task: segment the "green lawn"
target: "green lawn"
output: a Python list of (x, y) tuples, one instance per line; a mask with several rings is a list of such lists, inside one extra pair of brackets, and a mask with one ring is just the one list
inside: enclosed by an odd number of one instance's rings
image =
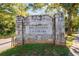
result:
[(69, 55), (69, 49), (67, 47), (61, 46), (57, 46), (50, 44), (28, 44), (24, 45), (18, 46), (17, 47), (10, 49), (1, 53), (0, 54), (2, 56), (65, 56)]

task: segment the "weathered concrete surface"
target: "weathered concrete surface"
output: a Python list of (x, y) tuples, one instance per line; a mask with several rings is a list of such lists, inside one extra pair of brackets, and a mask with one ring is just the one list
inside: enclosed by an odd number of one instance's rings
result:
[(11, 38), (6, 38), (8, 39), (0, 39), (0, 53), (10, 48), (11, 48)]
[[(43, 40), (38, 40), (26, 39), (28, 40), (24, 40), (24, 44), (30, 44), (39, 43), (43, 44), (42, 43), (50, 44), (54, 44), (54, 43), (53, 39)], [(21, 40), (17, 40), (17, 45), (19, 45), (23, 44)]]
[[(45, 42), (44, 43), (46, 42), (47, 44), (47, 40), (49, 43), (49, 39), (53, 39), (52, 40), (50, 43), (52, 42), (53, 44), (53, 40), (55, 44), (58, 45), (65, 45), (65, 41), (66, 41), (64, 36), (65, 32), (64, 22), (64, 18), (63, 13), (59, 12), (60, 13), (57, 13), (52, 17), (48, 15), (34, 15), (26, 17), (21, 16), (17, 16), (16, 21), (16, 41), (15, 39), (17, 45), (19, 40), (19, 44), (22, 42), (27, 43), (25, 42), (29, 43), (27, 42), (31, 43), (32, 42), (36, 43), (35, 42), (39, 43), (43, 42), (41, 43)], [(26, 41), (28, 39), (29, 39), (30, 38), (33, 40), (29, 41), (30, 40)]]

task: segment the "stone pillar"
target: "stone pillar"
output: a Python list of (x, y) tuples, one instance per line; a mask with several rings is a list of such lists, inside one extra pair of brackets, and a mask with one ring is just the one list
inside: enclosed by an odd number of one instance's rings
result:
[(21, 16), (17, 16), (16, 19), (16, 38), (15, 42), (16, 40), (16, 45), (21, 44), (22, 44), (23, 39), (22, 41), (23, 38), (22, 35), (23, 37), (22, 28), (22, 23), (23, 17)]
[(55, 25), (56, 31), (55, 29), (56, 33), (56, 34), (55, 38), (56, 36), (55, 43), (57, 45), (65, 45), (65, 40), (64, 36), (65, 30), (64, 22), (64, 18), (63, 13), (59, 12), (55, 14)]

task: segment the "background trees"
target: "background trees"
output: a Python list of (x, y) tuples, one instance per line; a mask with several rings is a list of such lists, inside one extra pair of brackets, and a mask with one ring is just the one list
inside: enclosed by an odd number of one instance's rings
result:
[(48, 14), (52, 13), (55, 8), (57, 11), (60, 11), (61, 8), (63, 8), (63, 10), (65, 18), (65, 26), (67, 33), (67, 34), (71, 35), (72, 33), (73, 32), (77, 30), (79, 25), (79, 19), (78, 21), (79, 17), (78, 14), (77, 16), (79, 9), (78, 11), (79, 5), (79, 4), (75, 3), (62, 3), (64, 4), (58, 3), (54, 3), (56, 4), (50, 3), (34, 3), (36, 4), (30, 3), (28, 4), (14, 3), (9, 4), (11, 3), (4, 3), (6, 4), (1, 3), (0, 6), (0, 35), (8, 35), (14, 33), (15, 33), (15, 20), (17, 15), (20, 15), (25, 16), (29, 15), (28, 11), (26, 11), (30, 9), (30, 7), (29, 9), (30, 5), (33, 10), (34, 11), (38, 9), (45, 9), (45, 13), (49, 13)]
[[(66, 10), (68, 15), (67, 20), (67, 34), (70, 35), (71, 35), (74, 30), (76, 27), (77, 25), (78, 27), (77, 22), (74, 22), (78, 20), (74, 18), (77, 16), (77, 11), (79, 4), (74, 3), (70, 4), (72, 3), (67, 3), (65, 4), (61, 4), (65, 10)], [(73, 26), (76, 25), (75, 27)]]
[(29, 14), (27, 13), (26, 12), (27, 9), (26, 4), (11, 4), (9, 3), (3, 4), (4, 3), (0, 4), (0, 35), (4, 36), (7, 35), (13, 34), (15, 31), (15, 20), (17, 15), (21, 15), (24, 16)]

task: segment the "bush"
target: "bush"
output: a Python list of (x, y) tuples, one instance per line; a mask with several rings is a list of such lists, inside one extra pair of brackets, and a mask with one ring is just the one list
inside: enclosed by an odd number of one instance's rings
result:
[(66, 45), (69, 47), (71, 47), (73, 43), (73, 41), (75, 38), (75, 36), (73, 35), (71, 36), (67, 36)]

